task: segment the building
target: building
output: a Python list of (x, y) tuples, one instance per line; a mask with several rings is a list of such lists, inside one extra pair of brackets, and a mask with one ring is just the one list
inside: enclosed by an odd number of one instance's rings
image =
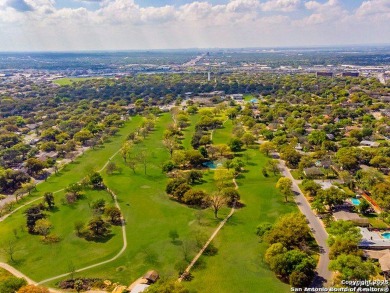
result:
[(370, 141), (364, 140), (363, 139), (360, 143), (361, 146), (375, 147), (379, 147), (380, 144), (377, 142)]
[(303, 171), (304, 175), (308, 178), (311, 178), (322, 177), (324, 174), (320, 168), (314, 167), (310, 167), (312, 168), (305, 168)]
[(342, 75), (344, 77), (359, 77), (359, 72), (343, 72)]
[(319, 77), (333, 77), (333, 72), (318, 71), (317, 73), (316, 71), (316, 76)]
[(363, 227), (365, 227), (369, 226), (369, 221), (367, 218), (363, 218), (358, 215), (358, 214), (351, 212), (343, 210), (339, 210), (341, 211), (334, 212), (333, 215), (336, 221), (342, 220), (347, 221), (352, 221), (355, 225)]
[(229, 96), (234, 100), (238, 101), (242, 101), (243, 99), (243, 94), (233, 94)]

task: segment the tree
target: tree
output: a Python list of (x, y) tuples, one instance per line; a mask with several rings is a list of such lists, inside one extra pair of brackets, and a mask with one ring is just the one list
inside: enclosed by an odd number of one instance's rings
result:
[(276, 188), (285, 196), (285, 200), (287, 203), (288, 199), (288, 196), (290, 196), (293, 194), (292, 191), (292, 180), (289, 178), (285, 177), (281, 177), (278, 181), (276, 185)]
[(52, 224), (46, 219), (40, 219), (38, 220), (37, 220), (34, 227), (34, 231), (38, 234), (44, 236), (45, 240), (49, 234), (52, 227)]
[(199, 166), (203, 161), (204, 159), (200, 152), (197, 150), (189, 150), (185, 152), (185, 156), (188, 161), (189, 161), (191, 165), (195, 166)]
[(299, 247), (306, 242), (310, 234), (309, 228), (306, 222), (306, 219), (303, 215), (295, 213), (290, 213), (292, 214), (287, 214), (278, 219), (270, 231), (264, 235), (264, 241), (271, 244), (277, 243), (281, 243), (284, 247), (289, 248)]
[(122, 157), (125, 163), (127, 163), (127, 159), (132, 148), (133, 143), (130, 141), (126, 141), (122, 146), (121, 150), (120, 151)]
[(325, 132), (320, 130), (320, 131), (315, 130), (310, 133), (307, 138), (310, 143), (317, 146), (322, 144), (326, 139), (326, 134)]
[(233, 140), (232, 138), (229, 144), (229, 148), (230, 146), (231, 151), (236, 152), (240, 152), (242, 149), (243, 144), (244, 144), (241, 139), (237, 138), (233, 138)]
[(218, 190), (221, 190), (226, 187), (233, 178), (233, 173), (229, 170), (221, 168), (217, 168), (214, 172), (214, 180)]
[(46, 164), (43, 162), (35, 158), (30, 158), (26, 160), (26, 166), (28, 174), (32, 176), (36, 175), (46, 167)]
[(271, 142), (265, 142), (261, 144), (259, 148), (261, 152), (265, 154), (267, 157), (269, 154), (269, 153), (275, 150), (275, 145)]
[(83, 230), (85, 226), (84, 222), (80, 221), (76, 221), (74, 224), (74, 228), (76, 232), (77, 236), (81, 236)]
[(100, 189), (104, 187), (103, 180), (103, 179), (99, 172), (93, 172), (93, 173), (89, 175), (89, 182), (95, 190), (96, 189)]
[(144, 169), (144, 175), (148, 174), (147, 173), (147, 166), (149, 161), (149, 157), (146, 151), (144, 150), (143, 150), (138, 153), (138, 158), (139, 162), (143, 165)]
[(178, 237), (179, 239), (179, 235), (177, 231), (178, 230), (173, 229), (175, 230), (170, 230), (169, 233), (169, 238), (171, 238), (173, 244), (175, 242)]
[(18, 278), (13, 276), (10, 277), (5, 279), (0, 282), (0, 292), (3, 293), (13, 293), (17, 292), (20, 288), (28, 284), (26, 280), (22, 278)]
[(321, 185), (310, 179), (304, 179), (302, 182), (302, 188), (305, 193), (309, 196), (312, 197), (316, 196), (318, 191), (321, 190)]
[(191, 190), (191, 186), (186, 183), (182, 183), (173, 191), (172, 195), (180, 201), (183, 201), (184, 194), (190, 190)]
[(266, 166), (266, 170), (267, 170), (273, 173), (275, 177), (280, 171), (279, 168), (279, 161), (277, 160), (268, 160)]
[(334, 206), (341, 204), (342, 204), (347, 197), (347, 195), (342, 191), (336, 187), (333, 186), (329, 188), (324, 190), (322, 190), (322, 189), (318, 191), (317, 196), (318, 200), (320, 200), (324, 205), (328, 205), (331, 210), (332, 210)]
[(200, 190), (189, 189), (184, 195), (182, 199), (183, 202), (189, 205), (195, 205), (200, 206), (204, 203), (207, 198), (207, 194), (204, 191)]
[(337, 271), (341, 274), (340, 279), (345, 280), (368, 280), (371, 276), (375, 276), (377, 273), (375, 265), (370, 261), (362, 261), (361, 257), (355, 255), (351, 255), (341, 254), (336, 259), (331, 261), (329, 265), (329, 269), (333, 271)]
[(110, 163), (109, 161), (106, 167), (106, 172), (108, 175), (112, 175), (115, 171), (119, 171), (119, 169), (117, 165), (113, 162), (110, 161)]
[(189, 184), (193, 184), (199, 182), (201, 182), (203, 177), (203, 173), (201, 171), (195, 170), (190, 170), (190, 171), (186, 173), (186, 177)]
[(226, 198), (223, 196), (217, 193), (215, 193), (215, 194), (211, 196), (209, 200), (211, 208), (213, 209), (215, 218), (218, 219), (218, 213), (221, 208), (226, 204)]
[(84, 285), (82, 280), (80, 279), (76, 280), (75, 279), (74, 285), (74, 289), (77, 290), (75, 291), (79, 293), (80, 292), (84, 289)]
[(300, 162), (301, 156), (295, 149), (289, 146), (283, 149), (281, 153), (281, 158), (286, 161), (287, 165), (291, 168), (296, 168)]
[(148, 287), (145, 293), (189, 293), (189, 289), (188, 291), (181, 283), (179, 283), (175, 280), (159, 280), (158, 282)]
[(27, 226), (30, 234), (34, 232), (35, 225), (38, 220), (45, 218), (45, 216), (42, 211), (41, 206), (36, 205), (38, 206), (33, 206), (27, 209), (25, 213), (26, 215)]
[(28, 286), (24, 286), (17, 291), (17, 293), (50, 293), (50, 292), (47, 288), (39, 286), (31, 285), (26, 285)]
[(255, 137), (250, 133), (246, 132), (241, 138), (242, 142), (246, 145), (247, 148), (250, 145), (254, 144), (255, 141)]
[(48, 205), (49, 209), (51, 209), (55, 206), (54, 197), (53, 193), (51, 192), (48, 192), (44, 193), (44, 202)]
[(345, 169), (349, 170), (357, 168), (358, 162), (357, 158), (357, 154), (354, 148), (348, 148), (347, 147), (339, 149), (335, 155), (335, 157), (338, 163)]
[(176, 142), (174, 137), (169, 137), (171, 138), (166, 138), (163, 140), (163, 144), (168, 151), (170, 155), (170, 156), (172, 159), (173, 151), (178, 148), (178, 146)]
[(227, 188), (225, 188), (222, 190), (223, 196), (227, 198), (227, 202), (228, 204), (232, 204), (240, 200), (240, 196), (239, 192), (235, 188), (229, 187)]
[(91, 220), (90, 220), (87, 226), (89, 231), (90, 231), (92, 237), (100, 238), (108, 236), (111, 232), (110, 227), (111, 226), (110, 224), (105, 222), (99, 215)]
[(103, 214), (105, 210), (106, 201), (103, 199), (98, 199), (92, 203), (91, 207), (93, 210), (95, 214)]
[(16, 242), (9, 240), (8, 242), (2, 245), (2, 249), (1, 249), (4, 254), (6, 254), (11, 262), (15, 262), (15, 260), (14, 256), (17, 250), (16, 243)]
[(359, 205), (358, 208), (359, 208), (359, 212), (363, 214), (364, 215), (368, 215), (369, 213), (369, 211), (371, 207), (369, 203), (365, 200), (362, 200)]
[(108, 207), (106, 208), (105, 209), (105, 214), (109, 217), (111, 224), (116, 225), (120, 225), (122, 222), (122, 215), (120, 210), (116, 207)]

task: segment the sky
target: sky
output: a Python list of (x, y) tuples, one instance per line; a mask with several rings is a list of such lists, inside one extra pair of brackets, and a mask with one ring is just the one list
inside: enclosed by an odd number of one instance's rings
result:
[(288, 47), (325, 46), (379, 44), (390, 44), (390, 0), (200, 0), (196, 1), (186, 0), (0, 0), (0, 51), (63, 51), (86, 50), (140, 50), (163, 49), (200, 48)]

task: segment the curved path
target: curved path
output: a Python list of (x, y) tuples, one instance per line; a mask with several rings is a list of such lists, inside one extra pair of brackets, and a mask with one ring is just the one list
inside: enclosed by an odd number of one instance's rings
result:
[(320, 248), (320, 258), (316, 268), (317, 274), (312, 285), (317, 288), (329, 286), (331, 284), (333, 273), (328, 269), (329, 261), (329, 248), (327, 245), (327, 241), (328, 235), (323, 225), (321, 220), (315, 215), (309, 203), (304, 195), (300, 189), (296, 181), (291, 174), (290, 170), (288, 169), (283, 160), (279, 160), (279, 166), (281, 170), (281, 174), (286, 177), (292, 180), (293, 184), (293, 190), (295, 194), (294, 199), (299, 208), (301, 213), (305, 215), (308, 221), (308, 225), (311, 229), (313, 233), (314, 237)]
[[(236, 203), (234, 202), (233, 206), (229, 214), (225, 218), (219, 225), (213, 233), (205, 244), (198, 253), (193, 259), (187, 267), (181, 276), (179, 277), (178, 282), (181, 282), (190, 271), (195, 264), (209, 245), (219, 232), (224, 225), (225, 225), (229, 218), (233, 215), (235, 211), (235, 207)], [(238, 189), (238, 186), (236, 182), (235, 178), (233, 178), (233, 182), (235, 186), (235, 189)]]
[[(5, 269), (15, 275), (15, 276), (25, 278), (29, 284), (43, 284), (69, 275), (76, 272), (81, 272), (95, 267), (100, 266), (113, 261), (120, 257), (127, 247), (127, 238), (124, 220), (122, 218), (122, 229), (123, 247), (115, 256), (108, 260), (104, 261), (88, 266), (78, 269), (75, 271), (66, 273), (43, 280), (39, 282), (36, 282), (30, 279), (22, 273), (13, 267), (5, 263), (0, 263), (0, 267)], [(39, 197), (32, 200), (20, 206), (14, 210), (0, 218), (0, 222), (4, 221), (7, 218), (19, 210), (29, 205), (34, 202), (42, 199), (44, 197)], [(115, 152), (98, 172), (102, 172), (106, 168), (109, 163), (121, 150), (120, 148), (119, 150)], [(117, 196), (111, 190), (107, 188), (107, 191), (110, 193), (114, 200), (115, 206), (120, 210), (119, 204), (117, 200)], [(64, 189), (60, 189), (52, 193), (55, 194), (65, 190)], [(53, 289), (50, 289), (50, 291), (55, 292), (60, 292)]]
[[(124, 219), (122, 219), (122, 230), (123, 246), (121, 250), (113, 257), (111, 259), (107, 260), (88, 266), (78, 269), (73, 272), (69, 272), (40, 281), (38, 284), (42, 284), (61, 278), (65, 277), (73, 273), (76, 273), (84, 271), (93, 268), (109, 263), (119, 258), (126, 249), (127, 247), (127, 236), (126, 232)], [(107, 190), (112, 196), (114, 200), (116, 208), (117, 207), (120, 211), (120, 207), (117, 200), (117, 196), (109, 189), (107, 187)]]

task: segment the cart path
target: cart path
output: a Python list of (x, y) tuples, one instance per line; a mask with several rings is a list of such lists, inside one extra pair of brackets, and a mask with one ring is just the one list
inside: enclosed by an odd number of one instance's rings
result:
[[(187, 267), (181, 276), (179, 277), (178, 282), (181, 282), (190, 271), (195, 264), (202, 255), (205, 250), (216, 236), (222, 228), (226, 223), (230, 217), (234, 214), (235, 210), (235, 205), (236, 203), (234, 202), (233, 206), (230, 212), (218, 226), (211, 236), (205, 244), (198, 253), (193, 259)], [(236, 178), (233, 178), (233, 182), (235, 186), (235, 189), (238, 189), (238, 185), (235, 179)]]

